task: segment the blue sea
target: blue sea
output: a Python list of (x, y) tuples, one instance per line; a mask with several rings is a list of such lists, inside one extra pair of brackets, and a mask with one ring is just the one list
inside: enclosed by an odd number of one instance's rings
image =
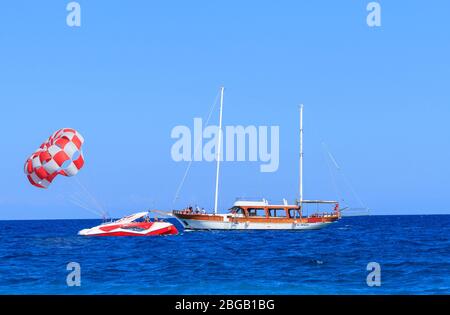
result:
[[(314, 231), (248, 231), (184, 232), (177, 236), (153, 237), (124, 237), (108, 238), (82, 237), (77, 235), (78, 230), (100, 224), (99, 220), (0, 221), (0, 294), (450, 294), (450, 215), (429, 215), (425, 216), (381, 216), (347, 217), (325, 229)], [(371, 262), (378, 262), (381, 268), (381, 287), (369, 287), (366, 282), (367, 266)], [(68, 262), (78, 262), (81, 268), (81, 286), (67, 286), (66, 278), (69, 273), (66, 269)]]

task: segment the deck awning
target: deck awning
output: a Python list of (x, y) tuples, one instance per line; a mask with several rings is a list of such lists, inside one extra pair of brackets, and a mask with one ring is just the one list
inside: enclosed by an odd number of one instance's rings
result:
[(334, 204), (339, 203), (338, 201), (328, 200), (302, 200), (301, 203), (309, 203), (316, 204), (314, 203), (323, 204)]

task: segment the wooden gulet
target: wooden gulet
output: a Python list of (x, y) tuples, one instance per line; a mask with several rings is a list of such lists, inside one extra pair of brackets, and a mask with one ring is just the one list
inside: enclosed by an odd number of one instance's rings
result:
[[(236, 201), (227, 214), (222, 214), (218, 213), (219, 180), (220, 172), (220, 152), (222, 137), (222, 116), (223, 110), (224, 88), (221, 86), (218, 139), (216, 157), (216, 175), (214, 205), (214, 210), (211, 214), (199, 209), (195, 209), (188, 207), (182, 210), (175, 210), (171, 213), (183, 224), (186, 229), (200, 230), (305, 230), (320, 229), (340, 219), (341, 215), (338, 202), (330, 200), (303, 200), (303, 105), (300, 105), (300, 141), (299, 170), (299, 197), (294, 204), (289, 204), (284, 198), (282, 204), (270, 204), (266, 199), (258, 200), (249, 200), (241, 199)], [(325, 204), (332, 205), (332, 210), (325, 212), (316, 212), (310, 215), (304, 215), (303, 210), (305, 204)]]

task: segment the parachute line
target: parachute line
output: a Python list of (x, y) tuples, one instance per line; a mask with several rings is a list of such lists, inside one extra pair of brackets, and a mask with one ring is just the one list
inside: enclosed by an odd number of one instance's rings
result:
[(98, 210), (103, 218), (104, 218), (108, 217), (108, 213), (101, 204), (90, 192), (81, 182), (78, 178), (75, 178), (75, 181), (82, 190), (88, 197), (94, 205)]
[(72, 196), (68, 200), (73, 204), (94, 214), (101, 217), (103, 216), (102, 213), (99, 212), (87, 206)]

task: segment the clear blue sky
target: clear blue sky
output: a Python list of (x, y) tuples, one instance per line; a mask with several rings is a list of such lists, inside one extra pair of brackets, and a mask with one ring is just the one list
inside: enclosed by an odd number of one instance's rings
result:
[[(271, 200), (295, 199), (297, 190), (298, 117), (297, 104), (305, 103), (305, 198), (336, 198), (321, 147), (321, 141), (326, 141), (359, 195), (375, 214), (449, 213), (450, 162), (450, 38), (450, 1), (382, 1), (382, 27), (370, 29), (366, 23), (366, 1), (81, 1), (82, 23), (80, 29), (66, 26), (66, 1), (4, 1), (0, 6), (0, 136), (1, 149), (0, 219), (71, 218), (94, 218), (93, 214), (68, 202), (67, 197), (81, 192), (72, 178), (59, 177), (47, 191), (29, 185), (23, 171), (24, 160), (54, 131), (63, 127), (77, 128), (85, 138), (86, 165), (78, 175), (79, 180), (115, 217), (150, 207), (168, 210), (187, 163), (172, 162), (170, 132), (175, 125), (192, 125), (193, 117), (205, 117), (220, 85), (226, 85), (224, 125), (280, 125), (280, 169), (274, 173), (259, 173), (259, 163), (223, 163), (220, 209), (228, 208), (237, 196), (265, 196)], [(213, 207), (214, 163), (194, 163), (177, 207), (193, 201), (207, 208)], [(216, 112), (212, 123), (218, 123)]]

